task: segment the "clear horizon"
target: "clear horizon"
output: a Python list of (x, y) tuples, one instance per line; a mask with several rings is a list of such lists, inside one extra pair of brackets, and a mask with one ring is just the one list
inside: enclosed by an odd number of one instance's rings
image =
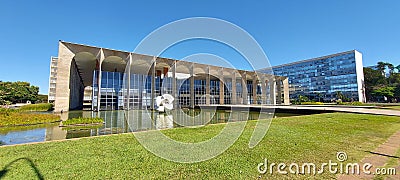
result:
[[(0, 31), (0, 49), (2, 56), (0, 70), (0, 81), (28, 81), (33, 85), (40, 86), (40, 94), (47, 94), (48, 90), (50, 56), (57, 56), (58, 40), (107, 48), (126, 51), (132, 51), (140, 41), (153, 31), (166, 24), (180, 19), (192, 17), (212, 17), (232, 22), (245, 30), (257, 40), (267, 55), (271, 65), (278, 65), (337, 53), (350, 50), (360, 51), (363, 55), (363, 66), (375, 65), (378, 61), (386, 61), (396, 65), (400, 64), (399, 46), (400, 36), (399, 12), (400, 2), (395, 0), (381, 2), (356, 0), (352, 1), (338, 0), (333, 2), (312, 0), (295, 1), (263, 2), (252, 1), (244, 3), (227, 1), (219, 1), (185, 2), (173, 1), (163, 2), (99, 1), (95, 3), (91, 2), (71, 1), (51, 1), (31, 2), (5, 0), (0, 3), (0, 17), (2, 17), (2, 27)], [(237, 63), (240, 57), (231, 49), (216, 43), (195, 40), (177, 44), (160, 56), (179, 59), (195, 53), (213, 53)]]

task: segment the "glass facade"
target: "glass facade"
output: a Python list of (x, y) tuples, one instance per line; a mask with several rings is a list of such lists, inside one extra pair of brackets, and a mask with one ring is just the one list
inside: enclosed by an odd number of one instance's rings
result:
[(352, 100), (364, 102), (363, 91), (362, 57), (360, 53), (354, 50), (337, 54), (306, 60), (273, 67), (274, 74), (280, 76), (288, 76), (290, 97), (292, 99), (298, 98), (300, 95), (305, 96), (312, 100), (321, 101), (331, 101), (337, 98), (336, 95), (339, 91), (343, 93), (343, 95)]
[[(154, 109), (156, 98), (161, 95), (168, 94), (174, 97), (173, 105), (177, 108), (182, 107), (192, 108), (204, 105), (219, 105), (230, 104), (234, 105), (263, 104), (289, 104), (287, 78), (260, 72), (241, 70), (228, 67), (223, 67), (191, 62), (151, 56), (96, 47), (67, 43), (69, 46), (61, 46), (60, 42), (60, 48), (75, 47), (73, 51), (60, 51), (60, 57), (58, 61), (52, 59), (52, 67), (56, 67), (55, 63), (60, 62), (57, 69), (53, 68), (50, 73), (50, 83), (54, 79), (57, 85), (50, 84), (50, 88), (56, 87), (55, 98), (55, 109), (59, 112), (70, 110), (89, 109), (95, 110), (144, 109)], [(276, 83), (286, 81), (283, 90), (267, 89), (270, 84)], [(285, 94), (285, 101), (276, 101), (282, 94)], [(56, 73), (61, 74), (69, 74), (69, 76), (55, 76)]]
[[(209, 75), (201, 74), (190, 76), (190, 73), (182, 73), (175, 72), (175, 77), (173, 72), (168, 72), (169, 68), (164, 67), (158, 68), (156, 66), (154, 76), (147, 73), (136, 73), (100, 71), (96, 70), (93, 71), (92, 110), (111, 110), (130, 109), (151, 109), (155, 107), (155, 103), (154, 98), (163, 94), (172, 94), (175, 98), (175, 105), (179, 107), (192, 107), (200, 105), (215, 104), (232, 104), (232, 91), (236, 91), (236, 100), (235, 104), (267, 104), (266, 99), (263, 103), (262, 95), (265, 91), (265, 97), (270, 93), (268, 89), (262, 90), (262, 82), (266, 83), (263, 87), (268, 87), (268, 81), (259, 79), (242, 81), (240, 78), (235, 78), (236, 82), (234, 87), (232, 83), (232, 78), (227, 78), (221, 77), (223, 81), (217, 77)], [(242, 99), (244, 86), (246, 87), (247, 99)], [(173, 89), (177, 90), (176, 96)], [(267, 101), (272, 104), (275, 101)], [(173, 87), (176, 82), (176, 88)], [(254, 82), (258, 82), (256, 85)]]
[[(122, 109), (124, 105), (123, 78), (124, 73), (118, 72), (114, 72), (102, 71), (101, 77), (102, 77), (100, 89), (101, 89), (100, 94), (100, 109), (103, 110), (115, 110)], [(97, 109), (98, 91), (98, 79), (98, 75), (99, 71), (95, 70), (97, 71), (94, 71), (93, 82), (95, 88), (93, 88), (93, 99), (92, 103), (93, 109)]]

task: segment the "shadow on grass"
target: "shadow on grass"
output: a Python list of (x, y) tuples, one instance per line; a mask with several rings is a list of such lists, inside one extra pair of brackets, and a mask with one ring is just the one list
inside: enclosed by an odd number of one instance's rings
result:
[(384, 156), (392, 158), (400, 159), (400, 157), (396, 156), (389, 155), (376, 152), (368, 151), (364, 151), (366, 152), (377, 155)]
[(7, 164), (0, 172), (0, 179), (2, 179), (6, 174), (9, 170), (8, 169), (12, 164), (16, 162), (21, 160), (25, 160), (29, 164), (36, 174), (37, 178), (41, 180), (43, 180), (44, 179), (38, 168), (36, 166), (31, 159), (23, 157), (24, 158), (19, 158)]

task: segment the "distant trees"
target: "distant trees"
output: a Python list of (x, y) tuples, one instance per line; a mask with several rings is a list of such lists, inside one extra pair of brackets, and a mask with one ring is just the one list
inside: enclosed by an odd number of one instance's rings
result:
[[(368, 68), (364, 68), (364, 77), (365, 89), (367, 101), (375, 101), (396, 102), (400, 102), (400, 65), (396, 66), (390, 63), (384, 62), (377, 62), (376, 69)], [(385, 68), (389, 69), (389, 76), (385, 77)]]
[(1, 82), (0, 80), (0, 104), (5, 105), (3, 104), (19, 103), (23, 103), (29, 100), (29, 101), (36, 102), (38, 98), (39, 87), (30, 85), (30, 83), (17, 81), (18, 82)]
[(345, 99), (345, 98), (344, 94), (340, 91), (336, 91), (335, 94), (336, 94), (336, 98), (341, 100)]
[(48, 95), (38, 94), (36, 103), (47, 103), (48, 101)]

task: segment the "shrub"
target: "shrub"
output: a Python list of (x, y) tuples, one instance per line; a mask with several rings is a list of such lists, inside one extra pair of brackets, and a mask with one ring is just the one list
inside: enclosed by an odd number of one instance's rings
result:
[(354, 102), (349, 103), (354, 106), (359, 106), (363, 105), (363, 103), (358, 101), (354, 101)]
[(27, 125), (31, 125), (38, 124), (56, 122), (60, 120), (60, 118), (58, 115), (50, 114), (35, 114), (19, 112), (18, 110), (2, 109), (0, 111), (0, 127), (5, 126)]
[(338, 105), (345, 105), (356, 106), (360, 106), (365, 105), (361, 102), (356, 101), (352, 102), (337, 102)]
[(340, 99), (339, 99), (335, 102), (339, 105), (344, 105), (346, 103), (342, 103), (344, 102)]
[(301, 105), (324, 105), (324, 103), (320, 102), (302, 102)]
[(21, 111), (49, 111), (53, 110), (53, 104), (49, 103), (41, 103), (37, 104), (33, 104), (25, 105), (21, 107), (20, 108)]
[(63, 125), (69, 125), (86, 124), (96, 124), (104, 122), (105, 121), (101, 118), (84, 118), (80, 117), (78, 118), (68, 119), (68, 120), (63, 122)]

